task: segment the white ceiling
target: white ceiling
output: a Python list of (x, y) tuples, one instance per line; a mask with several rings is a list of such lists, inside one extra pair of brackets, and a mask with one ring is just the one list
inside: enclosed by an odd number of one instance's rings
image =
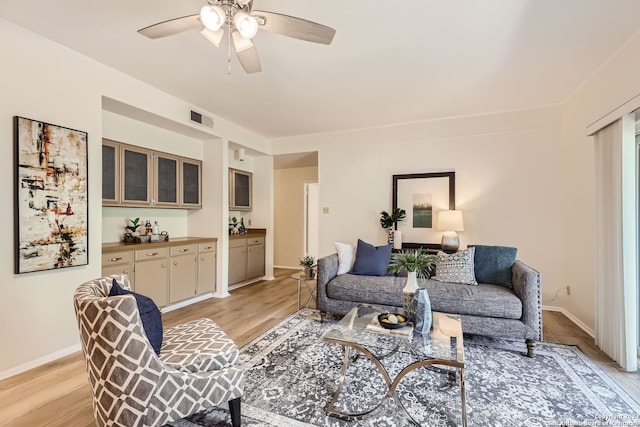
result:
[(231, 75), (227, 75), (227, 46), (225, 41), (218, 50), (195, 31), (151, 41), (135, 31), (156, 22), (198, 12), (203, 0), (21, 0), (0, 0), (0, 16), (82, 53), (269, 138), (340, 130), (560, 104), (640, 28), (640, 0), (413, 0), (398, 2), (375, 0), (255, 0), (253, 8), (299, 16), (337, 29), (332, 46), (318, 45), (262, 31), (253, 39), (263, 63), (263, 72), (247, 76), (233, 57)]

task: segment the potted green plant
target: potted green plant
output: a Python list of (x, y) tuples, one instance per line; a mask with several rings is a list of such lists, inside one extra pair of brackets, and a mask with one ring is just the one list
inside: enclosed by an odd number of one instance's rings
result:
[(305, 277), (313, 279), (315, 275), (315, 271), (313, 269), (313, 265), (314, 267), (315, 260), (313, 256), (308, 255), (299, 260), (300, 265), (304, 267), (304, 271)]
[(414, 294), (417, 289), (417, 277), (424, 278), (430, 278), (435, 272), (435, 268), (438, 262), (438, 257), (419, 249), (413, 249), (411, 250), (403, 250), (397, 253), (392, 254), (390, 262), (386, 269), (391, 273), (398, 273), (402, 271), (407, 271), (407, 283), (402, 292)]
[(124, 236), (125, 242), (135, 242), (138, 238), (140, 234), (137, 230), (141, 225), (140, 223), (140, 219), (139, 217), (134, 219), (129, 220), (130, 224), (125, 226), (125, 227), (128, 231)]
[(390, 214), (386, 211), (382, 211), (380, 214), (380, 224), (383, 229), (387, 229), (388, 233), (388, 243), (393, 245), (394, 237), (394, 231), (397, 230), (397, 224), (406, 218), (406, 212), (404, 209), (394, 208)]

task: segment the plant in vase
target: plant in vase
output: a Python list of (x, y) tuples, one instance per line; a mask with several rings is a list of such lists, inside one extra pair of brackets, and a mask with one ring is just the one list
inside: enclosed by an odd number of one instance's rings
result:
[(386, 211), (382, 211), (380, 214), (380, 224), (383, 229), (387, 229), (388, 237), (388, 243), (393, 245), (394, 239), (394, 231), (397, 230), (397, 224), (406, 218), (406, 212), (404, 209), (394, 208), (390, 214)]
[(306, 256), (299, 260), (299, 264), (304, 267), (304, 271), (305, 277), (313, 279), (315, 274), (313, 268), (315, 261), (314, 257), (309, 255)]
[(125, 226), (126, 229), (129, 230), (124, 236), (125, 237), (125, 241), (129, 242), (134, 241), (138, 238), (140, 234), (137, 230), (141, 225), (140, 222), (140, 218), (134, 218), (136, 219), (129, 220), (131, 224)]
[[(429, 278), (435, 273), (435, 269), (438, 262), (438, 257), (427, 253), (419, 249), (413, 250), (404, 250), (398, 253), (392, 254), (390, 262), (386, 269), (391, 273), (398, 273), (402, 271), (407, 271), (407, 281), (403, 291), (403, 309), (406, 316), (415, 323), (417, 330), (428, 331), (431, 326), (431, 306), (426, 289), (422, 289), (416, 296), (418, 289), (417, 282), (417, 278)], [(418, 306), (422, 307), (419, 311)]]

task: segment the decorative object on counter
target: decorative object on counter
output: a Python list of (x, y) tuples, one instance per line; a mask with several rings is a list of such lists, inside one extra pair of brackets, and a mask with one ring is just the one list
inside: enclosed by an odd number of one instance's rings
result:
[(315, 276), (315, 270), (313, 269), (315, 261), (314, 257), (309, 255), (307, 255), (301, 259), (299, 260), (300, 265), (304, 267), (304, 274), (306, 278), (313, 279)]
[(246, 233), (246, 229), (244, 224), (243, 217), (241, 217), (240, 221), (240, 225), (238, 230), (239, 232), (239, 234), (244, 234)]
[(158, 221), (156, 220), (155, 219), (152, 234), (154, 235), (158, 235), (160, 234)]
[[(397, 224), (406, 218), (406, 212), (404, 209), (394, 208), (390, 214), (386, 211), (382, 211), (380, 214), (380, 223), (383, 229), (387, 229), (388, 237), (388, 244), (394, 244), (394, 249), (396, 246), (394, 243), (395, 231), (397, 231)], [(401, 240), (400, 243), (401, 246)]]
[(123, 238), (124, 242), (129, 243), (140, 243), (141, 241), (140, 237), (140, 233), (137, 229), (141, 226), (140, 217), (130, 220), (131, 225), (126, 225), (125, 228), (129, 231), (124, 234)]
[(457, 252), (460, 243), (457, 231), (464, 231), (462, 212), (459, 210), (444, 210), (439, 212), (438, 213), (438, 224), (437, 229), (440, 231), (444, 231), (441, 241), (441, 246), (443, 251), (449, 253)]
[(236, 217), (231, 217), (229, 221), (229, 234), (235, 235), (233, 234), (239, 234), (239, 225)]
[(153, 232), (153, 228), (152, 228), (150, 220), (146, 220), (145, 227), (145, 234), (147, 235), (151, 235)]

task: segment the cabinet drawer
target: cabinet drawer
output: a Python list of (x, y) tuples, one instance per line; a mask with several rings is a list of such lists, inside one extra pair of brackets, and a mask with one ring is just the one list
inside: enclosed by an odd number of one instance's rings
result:
[(124, 264), (132, 262), (134, 258), (133, 251), (121, 251), (117, 252), (103, 253), (102, 256), (102, 266), (116, 265), (120, 264)]
[(135, 251), (135, 261), (142, 261), (168, 257), (169, 253), (169, 248), (159, 248), (141, 249)]
[(246, 246), (247, 242), (247, 239), (245, 238), (241, 238), (239, 239), (230, 239), (229, 242), (229, 248), (238, 248)]
[(216, 242), (211, 241), (213, 242), (200, 243), (198, 249), (199, 253), (211, 252), (215, 252), (216, 248)]
[(186, 245), (174, 246), (170, 247), (170, 255), (172, 256), (176, 256), (189, 254), (193, 254), (197, 253), (198, 249), (198, 246), (194, 244), (190, 245)]
[(248, 240), (248, 245), (257, 245), (264, 244), (265, 242), (265, 238), (263, 237), (254, 237), (246, 239)]

